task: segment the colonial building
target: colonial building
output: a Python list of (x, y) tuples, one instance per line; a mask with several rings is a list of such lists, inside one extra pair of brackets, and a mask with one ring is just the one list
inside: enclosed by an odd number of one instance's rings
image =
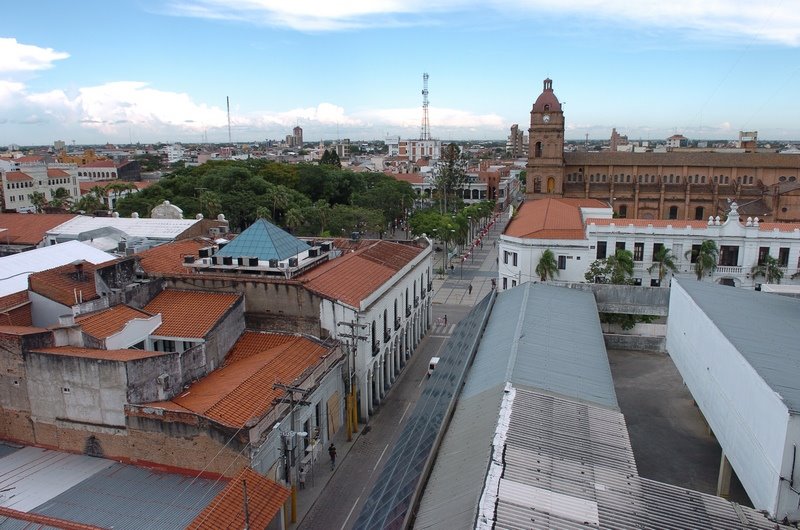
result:
[(710, 216), (722, 215), (727, 211), (728, 199), (739, 203), (739, 213), (771, 221), (800, 221), (800, 156), (776, 153), (731, 151), (727, 152), (680, 151), (654, 152), (564, 152), (564, 114), (549, 79), (545, 79), (543, 91), (534, 104), (531, 112), (530, 139), (527, 169), (527, 194), (530, 199), (548, 196), (597, 199), (608, 202), (618, 216), (645, 219), (703, 220)]
[(726, 220), (714, 217), (704, 221), (629, 219), (612, 218), (612, 209), (599, 200), (550, 198), (525, 202), (507, 227), (499, 242), (499, 288), (504, 291), (524, 282), (541, 280), (535, 270), (545, 250), (551, 250), (556, 257), (558, 272), (555, 281), (579, 282), (586, 281), (584, 275), (593, 261), (613, 255), (616, 249), (627, 249), (633, 254), (634, 266), (633, 279), (637, 285), (660, 286), (658, 267), (654, 267), (654, 254), (662, 247), (670, 250), (677, 268), (675, 275), (690, 278), (694, 275), (692, 251), (707, 240), (713, 240), (720, 251), (716, 270), (705, 280), (753, 289), (766, 280), (761, 276), (753, 277), (753, 267), (762, 263), (767, 255), (776, 258), (783, 274), (783, 283), (800, 283), (800, 224), (763, 222), (753, 217), (740, 218), (736, 203), (731, 203)]

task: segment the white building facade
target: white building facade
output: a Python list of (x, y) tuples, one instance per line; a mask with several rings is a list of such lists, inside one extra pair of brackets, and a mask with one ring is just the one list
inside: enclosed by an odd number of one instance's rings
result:
[[(694, 275), (694, 263), (690, 252), (708, 239), (714, 241), (719, 249), (718, 267), (704, 280), (753, 289), (766, 282), (763, 276), (754, 277), (752, 270), (768, 255), (776, 259), (783, 273), (782, 283), (800, 283), (800, 223), (760, 223), (756, 217), (740, 222), (736, 204), (732, 203), (728, 217), (724, 222), (718, 218), (700, 221), (613, 219), (611, 208), (589, 208), (575, 206), (572, 216), (582, 224), (582, 234), (573, 226), (567, 229), (563, 225), (564, 211), (553, 212), (553, 206), (533, 217), (545, 219), (546, 229), (525, 233), (511, 223), (499, 240), (499, 289), (507, 289), (526, 281), (536, 281), (540, 279), (535, 270), (544, 251), (550, 249), (554, 254), (559, 267), (555, 281), (578, 282), (586, 281), (584, 276), (593, 261), (612, 256), (617, 248), (631, 251), (634, 261), (633, 281), (638, 285), (659, 286), (657, 265), (652, 272), (647, 271), (654, 263), (653, 255), (662, 247), (670, 248), (677, 270), (674, 275), (690, 277)], [(544, 210), (544, 204), (534, 200), (523, 205), (522, 209)], [(528, 218), (520, 214), (520, 222)]]
[(80, 196), (76, 174), (78, 168), (74, 164), (48, 163), (37, 157), (25, 157), (17, 161), (13, 160), (0, 166), (0, 180), (2, 184), (2, 190), (3, 208), (20, 212), (34, 212), (35, 208), (32, 199), (34, 192), (42, 193), (47, 201), (52, 201), (55, 191), (61, 188), (65, 189), (74, 201)]

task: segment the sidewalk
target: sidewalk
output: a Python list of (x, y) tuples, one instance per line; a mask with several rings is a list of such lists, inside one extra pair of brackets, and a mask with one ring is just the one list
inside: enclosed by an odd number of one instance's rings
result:
[(347, 442), (346, 428), (342, 426), (332, 439), (337, 450), (336, 467), (331, 471), (327, 445), (321, 448), (319, 458), (312, 469), (307, 470), (305, 489), (297, 489), (297, 522), (288, 524), (286, 529), (295, 529), (303, 520), (329, 482), (331, 480), (361, 434), (364, 427), (363, 423), (359, 424), (357, 432), (353, 434), (351, 442)]

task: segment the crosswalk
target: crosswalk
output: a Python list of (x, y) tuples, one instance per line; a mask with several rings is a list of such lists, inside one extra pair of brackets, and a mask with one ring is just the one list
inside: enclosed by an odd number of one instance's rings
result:
[(456, 324), (452, 323), (448, 323), (447, 325), (440, 323), (435, 323), (431, 328), (431, 336), (450, 336), (453, 332)]

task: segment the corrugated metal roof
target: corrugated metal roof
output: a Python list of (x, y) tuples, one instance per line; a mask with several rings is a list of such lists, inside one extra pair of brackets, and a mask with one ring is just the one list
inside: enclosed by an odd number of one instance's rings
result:
[(247, 257), (256, 257), (263, 262), (272, 259), (285, 260), (309, 249), (310, 245), (269, 222), (264, 219), (259, 219), (216, 253), (217, 256)]
[(523, 385), (549, 391), (569, 397), (617, 409), (618, 405), (594, 297), (591, 293), (543, 284), (527, 283), (499, 294), (474, 361), (474, 371), (482, 376), (468, 378), (462, 396), (466, 397), (490, 387), (509, 381), (517, 385)]
[(780, 396), (791, 411), (800, 413), (800, 356), (796, 355), (800, 340), (800, 299), (730, 287), (706, 282), (687, 280), (678, 283), (682, 287), (769, 386)]
[(63, 238), (77, 238), (83, 233), (101, 229), (109, 227), (123, 232), (129, 236), (161, 240), (174, 240), (184, 232), (201, 221), (197, 219), (164, 219), (142, 218), (102, 217), (92, 217), (80, 215), (52, 229), (47, 231), (47, 235)]
[(217, 481), (155, 471), (123, 464), (114, 464), (37, 507), (33, 512), (50, 516), (119, 530), (132, 529), (165, 529), (185, 528), (226, 485), (228, 481)]
[(2, 444), (0, 442), (0, 459), (1, 459), (19, 450), (21, 448), (16, 447), (8, 446), (10, 445)]

